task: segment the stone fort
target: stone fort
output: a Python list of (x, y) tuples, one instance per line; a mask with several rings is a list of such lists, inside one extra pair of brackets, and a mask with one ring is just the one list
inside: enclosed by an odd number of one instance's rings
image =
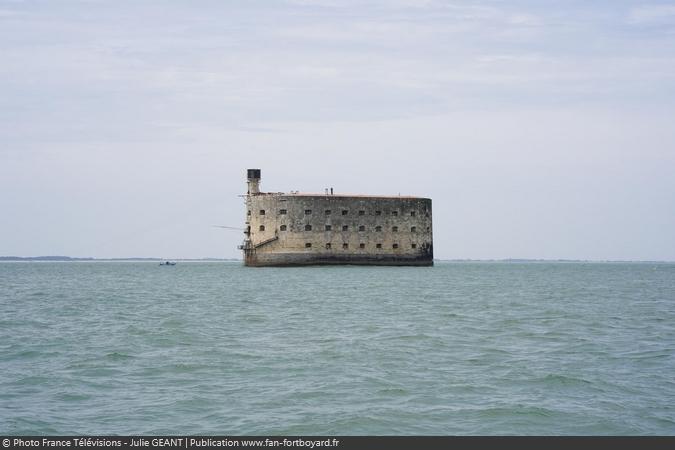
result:
[(245, 241), (240, 247), (244, 253), (244, 263), (248, 266), (281, 266), (331, 264), (433, 266), (432, 199), (406, 196), (338, 195), (331, 189), (322, 194), (291, 192), (260, 192), (261, 169), (247, 169), (248, 190), (245, 196), (246, 204)]

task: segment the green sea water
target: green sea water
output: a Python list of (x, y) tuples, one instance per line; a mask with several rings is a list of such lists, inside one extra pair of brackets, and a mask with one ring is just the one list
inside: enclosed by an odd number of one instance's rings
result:
[(160, 267), (157, 263), (85, 262), (79, 263), (0, 263), (0, 434), (204, 434), (381, 435), (420, 434), (675, 435), (675, 263), (438, 263), (434, 268), (366, 267), (248, 268), (236, 263), (181, 263), (173, 267)]

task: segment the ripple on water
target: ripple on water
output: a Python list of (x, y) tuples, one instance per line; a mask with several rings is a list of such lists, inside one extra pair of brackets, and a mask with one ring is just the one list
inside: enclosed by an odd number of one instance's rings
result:
[(132, 359), (135, 357), (133, 356), (125, 353), (119, 352), (112, 352), (107, 354), (103, 357), (112, 361), (120, 361)]
[(210, 263), (182, 264), (171, 272), (147, 263), (44, 264), (0, 264), (0, 291), (12, 294), (0, 296), (0, 434), (188, 434), (675, 434), (675, 383), (668, 374), (675, 373), (675, 264), (536, 264), (440, 263), (432, 268), (327, 267), (280, 269), (249, 269), (236, 264)]

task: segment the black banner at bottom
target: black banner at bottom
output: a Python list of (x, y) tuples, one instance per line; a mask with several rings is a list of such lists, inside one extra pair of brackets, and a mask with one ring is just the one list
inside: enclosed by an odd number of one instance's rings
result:
[(512, 447), (520, 449), (569, 448), (576, 450), (587, 448), (597, 449), (638, 448), (642, 450), (655, 449), (675, 449), (675, 436), (671, 437), (463, 437), (441, 436), (249, 436), (68, 436), (0, 436), (1, 449), (23, 449), (27, 448), (50, 449), (84, 449), (97, 448), (120, 449), (220, 449), (231, 448), (270, 449), (328, 449), (353, 450), (382, 448), (421, 449), (475, 449)]

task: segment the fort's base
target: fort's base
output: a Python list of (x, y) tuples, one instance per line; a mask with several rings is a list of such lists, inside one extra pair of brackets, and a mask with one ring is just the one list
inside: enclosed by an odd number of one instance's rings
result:
[(371, 255), (349, 254), (339, 255), (331, 254), (289, 253), (261, 253), (247, 254), (243, 263), (247, 266), (257, 267), (276, 266), (296, 266), (319, 265), (372, 265), (395, 266), (433, 266), (433, 257), (429, 255)]

